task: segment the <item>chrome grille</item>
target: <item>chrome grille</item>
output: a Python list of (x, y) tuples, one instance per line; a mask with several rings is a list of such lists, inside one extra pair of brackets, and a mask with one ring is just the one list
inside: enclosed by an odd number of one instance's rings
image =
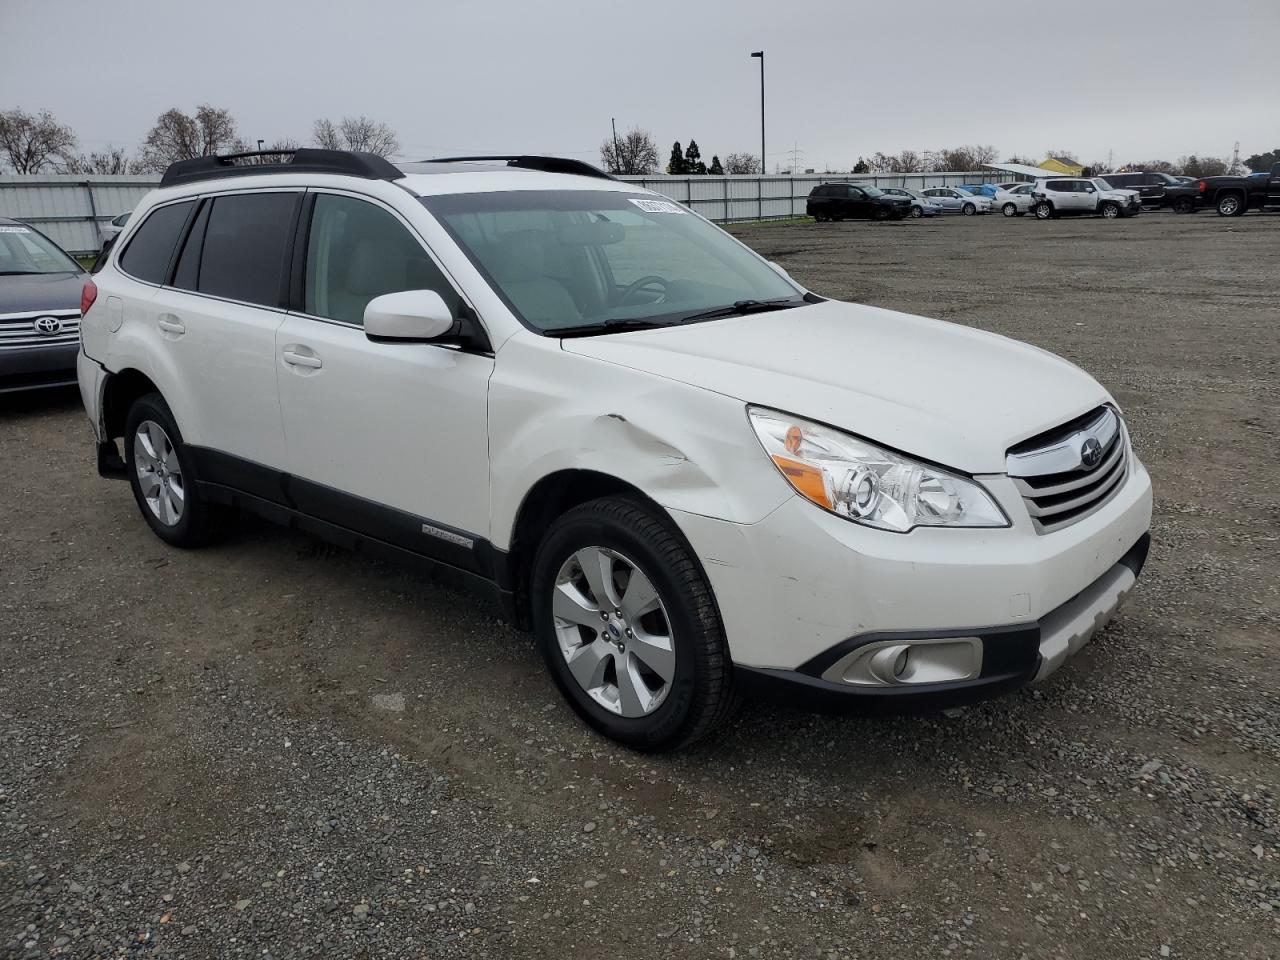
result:
[(1120, 415), (1111, 406), (1102, 406), (1079, 418), (1011, 448), (1006, 457), (1006, 470), (1020, 492), (1037, 532), (1043, 534), (1058, 530), (1082, 519), (1100, 508), (1119, 491), (1128, 472), (1128, 446)]
[[(0, 349), (49, 346), (78, 342), (80, 315), (77, 310), (48, 310), (6, 314), (0, 314)], [(36, 320), (45, 317), (55, 318), (62, 326), (57, 333), (43, 333), (36, 327)]]

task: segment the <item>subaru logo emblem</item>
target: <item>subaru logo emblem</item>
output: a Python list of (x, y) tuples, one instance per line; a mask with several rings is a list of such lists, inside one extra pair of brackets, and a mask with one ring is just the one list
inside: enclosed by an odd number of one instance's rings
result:
[(63, 324), (61, 320), (52, 316), (42, 316), (37, 318), (33, 321), (33, 325), (36, 331), (45, 335), (54, 335), (61, 332), (63, 328)]
[(1093, 468), (1098, 464), (1102, 457), (1102, 447), (1099, 441), (1093, 437), (1089, 437), (1083, 443), (1081, 449), (1081, 461), (1083, 466), (1087, 468)]

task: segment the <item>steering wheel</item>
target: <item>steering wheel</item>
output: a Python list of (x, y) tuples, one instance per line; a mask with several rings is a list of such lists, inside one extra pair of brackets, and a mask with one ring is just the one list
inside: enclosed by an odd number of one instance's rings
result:
[(627, 285), (620, 295), (618, 302), (619, 306), (627, 305), (630, 299), (644, 289), (660, 285), (662, 289), (661, 296), (655, 302), (662, 302), (666, 297), (669, 287), (668, 281), (660, 276), (652, 275), (646, 275)]

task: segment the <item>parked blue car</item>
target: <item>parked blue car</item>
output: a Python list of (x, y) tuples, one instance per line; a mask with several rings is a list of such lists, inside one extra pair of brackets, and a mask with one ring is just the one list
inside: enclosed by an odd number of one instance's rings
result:
[(975, 195), (988, 197), (990, 199), (994, 198), (998, 189), (997, 185), (984, 183), (985, 184), (967, 184), (961, 185), (960, 189), (966, 190)]

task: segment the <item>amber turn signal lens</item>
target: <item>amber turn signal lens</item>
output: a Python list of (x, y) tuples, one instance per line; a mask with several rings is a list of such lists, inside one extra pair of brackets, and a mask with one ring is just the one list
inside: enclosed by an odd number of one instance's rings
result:
[(810, 500), (828, 509), (832, 509), (832, 502), (827, 492), (822, 470), (775, 454), (771, 459), (797, 491)]

